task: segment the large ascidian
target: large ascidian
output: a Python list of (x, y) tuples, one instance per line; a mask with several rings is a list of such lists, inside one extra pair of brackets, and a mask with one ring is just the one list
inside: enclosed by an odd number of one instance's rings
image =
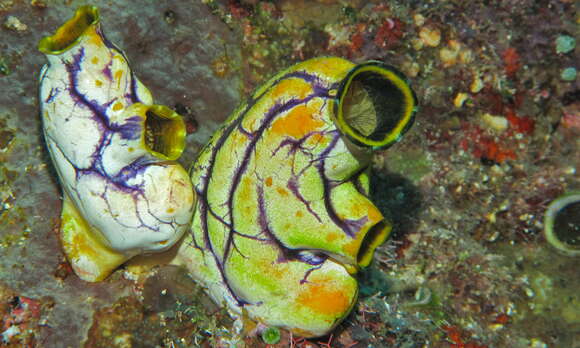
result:
[(376, 61), (357, 65), (343, 59), (327, 57), (309, 60), (282, 71), (261, 87), (228, 118), (195, 160), (190, 173), (197, 199), (191, 230), (178, 252), (178, 258), (218, 303), (225, 303), (235, 316), (247, 317), (267, 325), (286, 328), (301, 336), (320, 336), (328, 333), (351, 311), (357, 299), (358, 288), (355, 276), (358, 270), (371, 262), (375, 248), (384, 242), (392, 228), (369, 198), (369, 168), (373, 151), (386, 148), (399, 140), (412, 124), (416, 106), (416, 97), (403, 76), (393, 68)]
[(45, 139), (63, 189), (63, 209), (59, 234), (63, 249), (75, 272), (83, 279), (89, 281), (102, 280), (117, 267), (137, 254), (165, 251), (182, 237), (190, 223), (195, 199), (187, 172), (175, 161), (181, 154), (185, 145), (185, 126), (180, 116), (167, 107), (155, 104), (149, 91), (135, 76), (122, 52), (106, 39), (100, 28), (98, 9), (89, 5), (78, 9), (74, 16), (57, 30), (54, 35), (43, 38), (39, 44), (39, 50), (47, 56), (48, 64), (43, 67), (40, 78), (40, 105)]

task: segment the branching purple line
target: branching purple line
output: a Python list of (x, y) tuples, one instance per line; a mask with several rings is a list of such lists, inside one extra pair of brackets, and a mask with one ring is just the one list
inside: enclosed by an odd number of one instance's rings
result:
[(258, 222), (263, 234), (267, 236), (269, 241), (278, 249), (280, 255), (278, 256), (277, 263), (292, 261), (299, 261), (307, 264), (321, 267), (323, 263), (327, 260), (327, 256), (323, 254), (316, 254), (311, 251), (303, 249), (291, 249), (284, 245), (276, 235), (269, 225), (264, 199), (264, 192), (262, 184), (257, 184), (256, 188), (258, 195)]
[(206, 247), (213, 256), (216, 263), (216, 266), (221, 277), (223, 283), (228, 291), (237, 303), (239, 307), (249, 304), (248, 302), (238, 297), (238, 296), (233, 290), (225, 274), (224, 268), (225, 260), (223, 260), (223, 265), (222, 262), (217, 255), (214, 250), (210, 240), (208, 227), (207, 222), (207, 202), (204, 196), (204, 199), (200, 200), (200, 217), (202, 226), (201, 226), (203, 233), (205, 241)]
[(77, 87), (77, 73), (82, 70), (80, 65), (84, 58), (85, 54), (84, 48), (81, 48), (78, 54), (74, 55), (72, 64), (69, 63), (65, 64), (66, 69), (69, 75), (70, 91), (71, 95), (75, 100), (80, 102), (92, 111), (93, 115), (97, 117), (102, 122), (105, 127), (109, 128), (108, 120), (106, 116), (106, 111), (96, 104), (88, 100), (85, 95), (80, 92)]
[(304, 275), (303, 279), (300, 280), (300, 283), (301, 285), (307, 283), (308, 281), (307, 279), (312, 272), (321, 268), (322, 266), (322, 264), (319, 265), (314, 267), (313, 267), (307, 270)]
[[(255, 138), (251, 140), (246, 149), (240, 165), (232, 178), (232, 185), (229, 190), (228, 201), (228, 208), (231, 213), (234, 209), (234, 197), (238, 187), (250, 161), (250, 157), (253, 152), (257, 142), (265, 131), (277, 116), (295, 107), (306, 103), (316, 97), (319, 96), (313, 94), (301, 99), (291, 99), (283, 104), (276, 103), (266, 114), (262, 123), (256, 132)], [(224, 260), (228, 257), (233, 239), (233, 235), (230, 233), (227, 238), (224, 250)], [(234, 216), (231, 214), (231, 231), (235, 230), (235, 225)]]
[(322, 178), (323, 186), (323, 198), (325, 207), (330, 218), (336, 225), (342, 229), (345, 234), (352, 238), (354, 238), (355, 233), (351, 229), (349, 225), (344, 221), (339, 218), (331, 201), (331, 185), (330, 181), (326, 175), (325, 170), (325, 162), (326, 158), (331, 150), (335, 147), (338, 141), (339, 137), (335, 136), (332, 140), (331, 144), (320, 154), (324, 159), (322, 160), (316, 165), (320, 176)]
[[(207, 221), (208, 217), (208, 211), (207, 193), (210, 185), (217, 154), (234, 130), (240, 126), (246, 114), (254, 105), (259, 98), (278, 82), (286, 78), (293, 77), (298, 77), (312, 81), (319, 78), (314, 75), (310, 75), (305, 73), (290, 73), (271, 83), (269, 87), (260, 95), (250, 98), (245, 107), (238, 115), (238, 116), (223, 126), (223, 131), (219, 138), (202, 150), (202, 153), (206, 151), (211, 151), (209, 165), (205, 168), (205, 172), (199, 175), (203, 180), (201, 186), (201, 190), (197, 190), (200, 207), (200, 219), (201, 227), (206, 247), (213, 256), (221, 276), (222, 280), (228, 291), (237, 302), (240, 307), (247, 303), (239, 298), (228, 283), (223, 267), (231, 246), (231, 238), (233, 238), (233, 221), (228, 237), (227, 250), (224, 250), (223, 258), (223, 265), (214, 250), (212, 245)], [(274, 108), (267, 114), (263, 123), (253, 135), (252, 140), (240, 167), (235, 175), (234, 182), (236, 182), (230, 191), (229, 198), (229, 210), (233, 211), (233, 194), (239, 182), (240, 177), (245, 171), (247, 164), (249, 155), (254, 151), (255, 144), (274, 116), (284, 110), (275, 110), (280, 107), (276, 104)], [(324, 92), (323, 96), (328, 97), (328, 90), (320, 86), (315, 86), (315, 90), (320, 90)], [(292, 103), (288, 103), (286, 107), (292, 107)], [(302, 102), (306, 102), (310, 99), (305, 98)], [(229, 215), (233, 219), (233, 215)]]
[(322, 132), (317, 131), (315, 132), (310, 132), (298, 141), (290, 139), (286, 139), (276, 150), (280, 149), (284, 144), (291, 143), (295, 143), (290, 151), (295, 151), (297, 146), (305, 156), (311, 157), (307, 166), (301, 169), (297, 175), (294, 167), (296, 153), (292, 153), (293, 157), (292, 159), (291, 176), (287, 184), (287, 188), (291, 191), (298, 200), (303, 203), (310, 214), (313, 215), (321, 224), (322, 221), (318, 214), (311, 207), (310, 201), (306, 200), (300, 192), (299, 185), (299, 179), (304, 173), (307, 170), (317, 162), (321, 161), (325, 156), (319, 156), (314, 159), (312, 153), (305, 150), (302, 145), (307, 139), (315, 134), (321, 134)]
[(280, 254), (278, 258), (277, 262), (286, 262), (292, 258), (289, 248), (285, 247), (279, 239), (275, 235), (271, 229), (269, 225), (267, 214), (265, 207), (263, 186), (259, 184), (256, 184), (257, 195), (258, 201), (258, 222), (260, 227), (263, 234), (265, 234), (272, 243), (278, 249)]
[(311, 206), (311, 202), (305, 199), (300, 192), (299, 187), (297, 180), (297, 177), (292, 176), (288, 182), (287, 187), (301, 203), (303, 203), (306, 208), (311, 215), (314, 216), (319, 223), (322, 223), (322, 221), (318, 214), (313, 210)]
[(51, 88), (49, 95), (45, 101), (45, 103), (51, 103), (54, 99), (60, 92), (60, 88), (56, 87), (57, 88)]
[(253, 139), (254, 135), (254, 133), (250, 132), (243, 127), (240, 122), (240, 124), (238, 126), (238, 130), (248, 138), (251, 139)]
[(213, 217), (221, 223), (226, 227), (231, 228), (231, 224), (227, 222), (212, 209), (211, 206), (210, 207), (209, 204), (207, 208), (212, 217)]
[[(109, 212), (111, 212), (113, 211), (112, 206), (111, 206), (107, 196), (108, 190), (108, 186), (105, 186), (104, 190), (100, 195), (99, 193), (99, 197), (101, 197), (105, 203)], [(112, 214), (111, 215), (111, 216), (115, 222), (116, 222), (121, 226), (127, 228), (133, 228), (135, 227), (131, 226), (125, 224), (120, 221)]]
[[(73, 63), (65, 65), (69, 75), (70, 91), (72, 97), (78, 102), (88, 108), (94, 116), (96, 116), (100, 124), (106, 128), (101, 137), (98, 147), (98, 151), (92, 155), (93, 159), (90, 169), (94, 171), (99, 175), (110, 180), (119, 188), (123, 188), (133, 190), (138, 190), (141, 188), (128, 185), (121, 175), (111, 176), (107, 174), (102, 164), (102, 155), (105, 149), (111, 144), (112, 138), (112, 132), (123, 132), (123, 126), (116, 126), (110, 124), (106, 115), (106, 110), (94, 103), (89, 101), (77, 88), (76, 77), (77, 79), (77, 72), (81, 70), (80, 65), (83, 60), (85, 55), (84, 48), (81, 48), (78, 54), (73, 56)], [(142, 156), (122, 169), (119, 173), (134, 172), (135, 177), (140, 170), (144, 170), (149, 164)], [(111, 104), (106, 102), (105, 106)], [(69, 161), (72, 165), (73, 162)]]

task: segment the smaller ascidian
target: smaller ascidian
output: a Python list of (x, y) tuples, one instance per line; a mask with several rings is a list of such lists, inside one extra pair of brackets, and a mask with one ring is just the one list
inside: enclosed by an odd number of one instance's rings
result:
[(559, 252), (565, 255), (578, 257), (580, 254), (580, 191), (571, 191), (557, 198), (550, 203), (545, 213), (544, 220), (544, 235), (548, 243)]
[(63, 190), (63, 206), (59, 234), (63, 249), (77, 275), (87, 281), (100, 281), (120, 265), (137, 254), (160, 252), (166, 250), (182, 237), (190, 223), (195, 199), (187, 172), (175, 161), (181, 154), (185, 145), (185, 126), (181, 117), (166, 106), (154, 104), (151, 94), (131, 70), (124, 54), (105, 38), (99, 24), (99, 13), (96, 7), (84, 6), (52, 35), (41, 39), (39, 49), (49, 60), (40, 73), (40, 107), (45, 140)]
[(228, 118), (197, 157), (191, 169), (191, 179), (198, 199), (191, 228), (177, 254), (177, 262), (187, 267), (194, 278), (204, 285), (217, 303), (225, 303), (233, 316), (252, 319), (271, 327), (283, 327), (298, 335), (309, 337), (325, 335), (346, 317), (356, 303), (358, 288), (356, 272), (371, 262), (374, 251), (387, 237), (392, 227), (369, 198), (369, 171), (373, 151), (386, 148), (398, 141), (412, 124), (417, 105), (416, 97), (403, 75), (393, 68), (375, 61), (357, 65), (340, 58), (326, 57), (308, 60), (282, 71), (262, 86)]

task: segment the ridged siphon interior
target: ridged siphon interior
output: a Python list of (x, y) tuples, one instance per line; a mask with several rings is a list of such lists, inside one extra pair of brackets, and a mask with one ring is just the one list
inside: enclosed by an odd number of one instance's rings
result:
[(184, 149), (185, 143), (185, 126), (183, 121), (179, 115), (167, 107), (159, 105), (155, 105), (150, 107), (146, 113), (144, 142), (147, 148), (159, 157), (171, 160), (178, 159)]

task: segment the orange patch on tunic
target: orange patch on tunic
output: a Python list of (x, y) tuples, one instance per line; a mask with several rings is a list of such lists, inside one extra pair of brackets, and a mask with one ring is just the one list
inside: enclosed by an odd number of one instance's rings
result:
[(368, 222), (366, 223), (372, 222), (373, 224), (384, 219), (377, 207), (365, 198), (362, 198), (356, 202), (350, 207), (349, 212), (352, 214), (349, 214), (351, 219), (358, 219), (364, 216), (368, 216)]
[(121, 102), (117, 102), (113, 105), (112, 109), (115, 111), (118, 111), (122, 109), (123, 109), (123, 104)]
[(276, 190), (279, 194), (283, 196), (287, 196), (288, 195), (288, 191), (283, 188), (279, 187), (277, 188), (276, 189)]
[(230, 137), (229, 141), (231, 142), (231, 146), (235, 148), (241, 148), (245, 147), (248, 142), (248, 138), (242, 134), (238, 132), (233, 132)]
[(264, 258), (256, 261), (255, 268), (259, 271), (268, 275), (268, 277), (274, 278), (280, 280), (284, 278), (288, 275), (289, 270), (287, 265), (285, 264), (276, 263), (268, 259)]
[(265, 182), (266, 186), (270, 187), (272, 184), (272, 177), (267, 177), (265, 180)]
[(114, 74), (113, 78), (117, 81), (117, 88), (119, 89), (121, 85), (121, 79), (123, 75), (123, 71), (121, 70), (117, 70)]
[(286, 115), (277, 119), (272, 125), (271, 129), (275, 134), (289, 136), (299, 139), (303, 137), (307, 134), (320, 128), (325, 124), (325, 123), (312, 117), (316, 109), (303, 105), (299, 105), (294, 108)]
[(238, 192), (237, 192), (239, 200), (248, 201), (252, 199), (252, 195), (253, 183), (251, 179), (247, 177), (244, 177), (241, 182), (239, 186)]
[(339, 290), (332, 284), (334, 282), (330, 279), (322, 278), (317, 280), (312, 280), (313, 283), (306, 283), (305, 290), (301, 292), (296, 301), (299, 304), (309, 308), (316, 313), (317, 313), (329, 316), (338, 317), (350, 308), (350, 298), (343, 291)]
[(271, 93), (271, 97), (274, 101), (285, 95), (287, 95), (296, 98), (303, 99), (311, 93), (312, 93), (312, 88), (310, 84), (300, 79), (293, 78), (284, 80), (277, 84), (274, 89)]
[(117, 70), (114, 75), (114, 79), (116, 80), (120, 80), (123, 74), (123, 71), (121, 70)]
[(313, 71), (317, 71), (319, 75), (326, 76), (335, 79), (342, 79), (346, 73), (355, 65), (348, 61), (342, 59), (336, 58), (326, 59), (316, 59), (311, 61), (306, 64), (307, 69)]
[(340, 237), (340, 235), (336, 233), (328, 233), (326, 236), (326, 241), (328, 242), (332, 242)]
[(65, 245), (65, 250), (68, 247), (72, 260), (80, 258), (80, 255), (86, 255), (90, 258), (98, 258), (98, 253), (92, 246), (91, 240), (90, 242), (85, 235), (79, 233), (74, 235), (72, 240), (69, 245)]
[(362, 240), (358, 239), (354, 239), (350, 242), (345, 244), (342, 248), (346, 255), (350, 256), (351, 257), (356, 260), (357, 255), (359, 251)]
[(369, 204), (367, 213), (368, 215), (369, 220), (374, 223), (380, 221), (381, 221), (385, 218), (384, 217), (377, 207), (372, 204)]
[(89, 43), (98, 47), (102, 47), (103, 45), (103, 41), (101, 37), (101, 36), (98, 35), (96, 31), (96, 27), (92, 26), (86, 33), (87, 33), (88, 41)]
[(326, 145), (328, 142), (328, 138), (324, 135), (320, 133), (315, 133), (317, 134), (313, 134), (308, 140), (307, 143), (313, 145), (320, 145), (318, 144)]

